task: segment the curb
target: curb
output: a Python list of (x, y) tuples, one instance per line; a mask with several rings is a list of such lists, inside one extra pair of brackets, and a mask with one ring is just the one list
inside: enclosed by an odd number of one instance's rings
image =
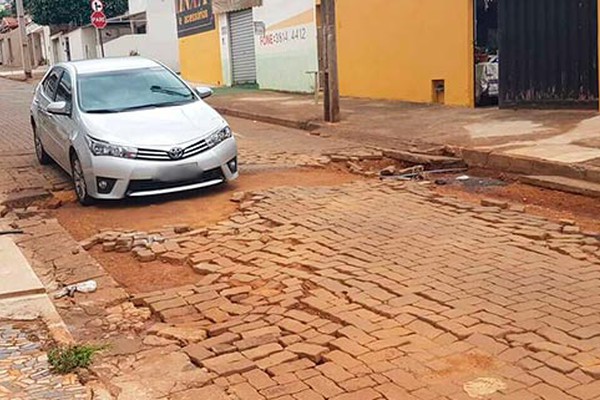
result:
[[(600, 183), (600, 167), (595, 167), (577, 164), (564, 163), (523, 156), (511, 155), (490, 150), (481, 150), (457, 146), (446, 146), (455, 157), (462, 159), (468, 168), (480, 168), (494, 170), (501, 172), (529, 175), (552, 175), (596, 183)], [(303, 121), (274, 117), (262, 114), (236, 110), (225, 107), (212, 107), (222, 114), (240, 118), (252, 120), (308, 131), (312, 131), (323, 127), (320, 123), (311, 120)]]
[(475, 167), (500, 171), (504, 172), (528, 175), (552, 175), (596, 183), (600, 183), (600, 168), (582, 165), (557, 162), (522, 156), (510, 155), (495, 152), (487, 150), (480, 150), (468, 148), (457, 148), (457, 156), (461, 157), (469, 167)]
[(269, 116), (261, 114), (230, 109), (231, 108), (214, 106), (212, 107), (221, 114), (239, 118), (257, 121), (301, 130), (310, 131), (320, 128), (320, 125), (310, 120), (302, 121)]

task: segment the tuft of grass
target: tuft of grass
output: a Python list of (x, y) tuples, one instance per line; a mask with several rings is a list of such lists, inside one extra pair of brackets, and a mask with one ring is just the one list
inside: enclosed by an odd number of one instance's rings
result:
[(75, 371), (81, 368), (86, 368), (90, 366), (93, 360), (94, 355), (100, 351), (104, 350), (107, 346), (83, 345), (71, 345), (67, 346), (61, 346), (53, 348), (48, 351), (48, 360), (52, 370), (60, 374), (67, 374)]

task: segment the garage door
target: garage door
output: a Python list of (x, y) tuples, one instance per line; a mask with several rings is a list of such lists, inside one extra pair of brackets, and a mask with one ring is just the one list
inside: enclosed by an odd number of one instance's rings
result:
[(597, 107), (598, 99), (598, 25), (597, 0), (499, 0), (500, 107), (573, 107), (578, 108)]
[(233, 84), (256, 83), (256, 63), (254, 33), (254, 27), (252, 13), (252, 9), (249, 9), (240, 11), (229, 13), (229, 20), (232, 60)]

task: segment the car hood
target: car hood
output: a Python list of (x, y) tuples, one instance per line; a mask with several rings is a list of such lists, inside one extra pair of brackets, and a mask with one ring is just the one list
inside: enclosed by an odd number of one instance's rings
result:
[(82, 119), (89, 135), (97, 139), (116, 144), (143, 148), (148, 147), (160, 147), (164, 146), (171, 147), (203, 138), (226, 124), (223, 118), (212, 108), (202, 101), (197, 101), (192, 103), (170, 107), (151, 108), (117, 113), (102, 114), (82, 113)]

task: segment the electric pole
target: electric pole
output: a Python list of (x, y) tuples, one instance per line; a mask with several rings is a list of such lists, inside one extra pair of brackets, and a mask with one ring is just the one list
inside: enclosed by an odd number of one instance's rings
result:
[(325, 113), (324, 117), (327, 122), (340, 122), (339, 88), (337, 54), (336, 24), (335, 0), (322, 0), (321, 3), (324, 58), (325, 71), (324, 72), (324, 101)]
[(23, 0), (16, 0), (16, 4), (18, 23), (20, 40), (21, 44), (21, 48), (22, 60), (25, 78), (32, 78), (32, 70), (29, 47), (28, 37), (27, 37), (25, 21), (25, 15), (24, 11)]

